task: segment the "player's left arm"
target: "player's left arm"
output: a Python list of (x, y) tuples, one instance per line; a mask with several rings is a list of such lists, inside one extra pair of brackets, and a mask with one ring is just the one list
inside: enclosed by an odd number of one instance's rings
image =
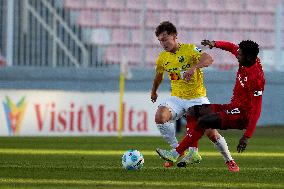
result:
[(257, 87), (250, 91), (252, 94), (252, 100), (251, 102), (252, 106), (251, 113), (249, 118), (249, 122), (246, 130), (244, 134), (240, 140), (239, 141), (239, 145), (238, 143), (237, 150), (238, 152), (242, 152), (245, 150), (248, 143), (248, 141), (252, 136), (255, 130), (257, 122), (259, 118), (261, 113), (262, 103), (262, 99), (263, 87)]
[(207, 53), (203, 52), (200, 57), (199, 61), (195, 64), (188, 70), (184, 73), (184, 77), (186, 81), (189, 81), (191, 77), (198, 68), (202, 68), (210, 66), (213, 62), (213, 58)]

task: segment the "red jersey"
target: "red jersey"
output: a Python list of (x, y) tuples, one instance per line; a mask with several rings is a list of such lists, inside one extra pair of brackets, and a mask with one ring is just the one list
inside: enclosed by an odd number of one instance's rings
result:
[[(240, 107), (245, 113), (248, 118), (249, 122), (245, 131), (244, 136), (251, 137), (255, 129), (258, 120), (260, 116), (262, 103), (262, 96), (264, 89), (265, 82), (264, 75), (261, 64), (258, 57), (255, 64), (250, 67), (246, 67), (239, 65), (236, 77), (236, 81), (233, 92), (233, 96), (229, 105)], [(238, 55), (238, 46), (232, 43), (228, 42), (220, 41), (216, 41), (214, 46), (230, 52), (236, 56)]]

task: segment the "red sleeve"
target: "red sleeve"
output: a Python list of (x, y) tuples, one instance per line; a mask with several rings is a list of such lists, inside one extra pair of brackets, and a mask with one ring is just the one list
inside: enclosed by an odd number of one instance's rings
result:
[(250, 113), (249, 122), (248, 126), (244, 134), (245, 136), (250, 138), (253, 134), (254, 131), (256, 127), (256, 125), (261, 113), (262, 103), (262, 96), (264, 89), (264, 79), (262, 74), (261, 76), (261, 71), (256, 77), (252, 79), (252, 81), (249, 86), (251, 95), (252, 95), (251, 99), (251, 104), (252, 108)]
[(239, 47), (236, 45), (230, 42), (222, 41), (215, 41), (215, 47), (217, 48), (221, 48), (219, 49), (225, 50), (230, 52), (236, 56), (237, 56), (238, 52), (237, 52)]
[(249, 123), (247, 128), (244, 134), (244, 136), (251, 138), (255, 130), (257, 122), (259, 118), (261, 113), (262, 101), (262, 96), (254, 96), (252, 100), (253, 108), (252, 107), (250, 116), (249, 120)]

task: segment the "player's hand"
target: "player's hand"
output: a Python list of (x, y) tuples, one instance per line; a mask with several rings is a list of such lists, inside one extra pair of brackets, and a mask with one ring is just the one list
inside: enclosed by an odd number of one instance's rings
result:
[(237, 147), (238, 154), (239, 153), (240, 153), (244, 151), (245, 150), (248, 143), (248, 137), (242, 136), (242, 137), (239, 141), (239, 143)]
[(189, 81), (194, 73), (196, 69), (197, 68), (192, 68), (183, 73), (183, 78), (187, 81)]
[(211, 49), (215, 46), (215, 42), (214, 41), (210, 41), (210, 40), (205, 39), (201, 41), (201, 43), (203, 46), (207, 46)]
[(156, 92), (151, 92), (151, 100), (154, 104), (156, 101), (158, 96)]

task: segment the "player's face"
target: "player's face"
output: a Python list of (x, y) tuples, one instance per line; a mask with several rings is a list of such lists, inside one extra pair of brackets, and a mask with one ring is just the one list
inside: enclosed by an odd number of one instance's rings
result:
[(158, 37), (158, 39), (162, 47), (165, 51), (171, 52), (175, 52), (177, 45), (178, 47), (176, 39), (177, 38), (176, 34), (167, 34), (167, 32), (165, 32), (161, 33)]
[(241, 49), (238, 49), (238, 53), (237, 57), (238, 61), (241, 66), (245, 66), (247, 61), (248, 61), (247, 58), (243, 53)]

